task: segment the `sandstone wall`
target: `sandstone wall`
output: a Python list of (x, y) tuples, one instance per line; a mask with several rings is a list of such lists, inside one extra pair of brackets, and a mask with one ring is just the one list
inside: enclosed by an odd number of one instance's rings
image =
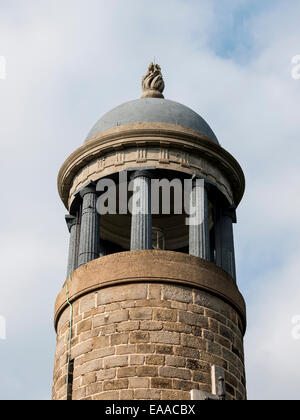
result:
[[(211, 365), (215, 364), (224, 368), (226, 372), (226, 390), (228, 399), (246, 399), (242, 323), (236, 311), (221, 299), (189, 287), (161, 284), (136, 283), (105, 288), (78, 298), (73, 305), (72, 351), (70, 356), (74, 361), (73, 390), (72, 396), (73, 400), (88, 399), (98, 400), (155, 399), (169, 400), (176, 399), (190, 399), (190, 390), (195, 389), (211, 392)], [(70, 310), (66, 308), (59, 318), (57, 329), (57, 343), (54, 374), (53, 399), (66, 399), (66, 381)]]

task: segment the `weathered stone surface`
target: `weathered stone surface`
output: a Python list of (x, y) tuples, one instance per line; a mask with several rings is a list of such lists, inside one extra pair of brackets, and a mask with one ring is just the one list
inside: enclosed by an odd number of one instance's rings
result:
[(93, 327), (96, 328), (102, 326), (106, 326), (113, 323), (117, 323), (125, 321), (128, 321), (129, 315), (127, 310), (120, 310), (122, 311), (117, 311), (106, 314), (102, 314), (95, 317), (94, 316), (93, 323)]
[(157, 355), (158, 354), (162, 354), (171, 355), (174, 353), (174, 348), (173, 346), (165, 345), (159, 345), (159, 344), (155, 346)]
[(134, 331), (139, 329), (139, 321), (130, 321), (126, 322), (122, 322), (117, 324), (117, 331), (120, 332)]
[(163, 299), (170, 300), (172, 300), (187, 303), (191, 303), (193, 300), (193, 294), (191, 289), (173, 286), (163, 286)]
[(107, 368), (103, 370), (101, 370), (96, 373), (97, 381), (101, 381), (110, 379), (114, 379), (116, 376), (116, 369), (111, 369)]
[(120, 286), (115, 287), (101, 290), (98, 294), (98, 305), (101, 305), (109, 303), (116, 302), (131, 300), (140, 299), (146, 299), (147, 295), (147, 285), (140, 284), (138, 285), (134, 285), (134, 288), (130, 285)]
[(158, 368), (154, 366), (137, 366), (136, 369), (137, 376), (142, 377), (153, 377), (158, 376)]
[[(224, 302), (224, 309), (218, 307), (213, 296), (214, 310), (191, 302), (196, 300), (200, 303), (199, 292), (185, 287), (160, 284), (154, 285), (141, 284), (137, 286), (139, 298), (132, 299), (133, 294), (129, 292), (128, 285), (124, 286), (125, 291), (120, 289), (115, 297), (118, 301), (109, 302), (93, 307), (97, 300), (95, 292), (85, 295), (83, 303), (79, 301), (76, 306), (78, 315), (74, 315), (72, 334), (72, 355), (75, 359), (73, 390), (77, 399), (103, 399), (107, 398), (122, 399), (144, 399), (163, 398), (187, 397), (192, 389), (211, 392), (211, 364), (224, 368), (228, 387), (227, 397), (235, 399), (246, 397), (244, 375), (242, 334), (234, 322), (239, 318)], [(65, 325), (58, 334), (53, 393), (54, 399), (65, 399), (65, 393), (68, 329), (68, 311), (63, 313)], [(171, 299), (167, 300), (159, 300), (166, 292)], [(130, 296), (130, 300), (119, 300), (122, 296)], [(106, 296), (113, 296), (107, 287)], [(200, 304), (207, 302), (205, 296)], [(222, 301), (217, 300), (218, 305), (222, 305)], [(230, 318), (224, 316), (227, 311)], [(206, 304), (212, 306), (211, 302)]]
[(146, 364), (149, 365), (155, 365), (160, 366), (164, 364), (164, 360), (165, 360), (164, 356), (158, 355), (148, 355), (150, 356), (146, 356)]
[(150, 284), (149, 287), (148, 294), (148, 298), (151, 299), (156, 299), (160, 300), (161, 298), (162, 289), (161, 285)]
[(91, 330), (92, 326), (92, 321), (93, 320), (90, 319), (82, 321), (77, 324), (77, 334)]
[(129, 315), (131, 320), (151, 320), (152, 318), (152, 308), (135, 308), (129, 310)]
[(187, 312), (179, 311), (179, 322), (180, 322), (191, 325), (198, 326), (202, 328), (208, 328), (208, 321), (206, 317), (191, 312)]
[(130, 365), (134, 365), (134, 366), (138, 365), (142, 365), (144, 364), (145, 356), (141, 355), (134, 355), (130, 356)]
[(108, 369), (116, 367), (123, 367), (128, 365), (128, 356), (113, 356), (115, 357), (111, 357), (104, 359), (104, 365), (105, 369)]
[(104, 381), (103, 386), (103, 390), (106, 391), (121, 389), (127, 389), (128, 387), (128, 379), (120, 379), (116, 380), (110, 380)]
[(115, 334), (111, 335), (111, 345), (114, 346), (123, 344), (127, 344), (129, 340), (129, 333), (117, 333), (119, 334)]
[(158, 331), (156, 332), (150, 332), (150, 342), (156, 343), (169, 344), (179, 344), (180, 340), (180, 335), (177, 333), (169, 332), (165, 331), (163, 332)]
[(118, 400), (119, 398), (119, 391), (109, 391), (107, 392), (103, 392), (99, 394), (97, 394), (93, 396), (93, 400)]
[(96, 294), (94, 293), (92, 293), (85, 296), (84, 295), (80, 301), (79, 310), (81, 315), (95, 308), (96, 304)]
[(164, 324), (162, 322), (156, 321), (141, 321), (140, 325), (140, 329), (142, 330), (151, 331), (157, 331), (162, 330)]
[(145, 343), (149, 342), (149, 332), (141, 331), (130, 332), (130, 343), (134, 344), (137, 343)]
[(132, 389), (141, 388), (149, 388), (149, 382), (150, 382), (148, 378), (144, 378), (138, 377), (140, 378), (134, 377), (130, 378), (129, 379), (129, 388), (134, 388)]
[(178, 311), (174, 310), (166, 309), (155, 309), (154, 312), (154, 320), (163, 321), (175, 322), (177, 321)]
[(172, 389), (172, 381), (171, 379), (161, 378), (152, 378), (151, 381), (151, 386), (152, 388), (165, 389)]
[(117, 371), (117, 377), (120, 378), (127, 378), (134, 377), (136, 373), (136, 368), (134, 367), (126, 367), (122, 368), (118, 368)]
[(110, 338), (109, 336), (102, 336), (95, 338), (93, 344), (93, 350), (105, 348), (109, 346)]
[(159, 400), (161, 397), (161, 391), (147, 388), (148, 389), (136, 389), (134, 392), (134, 399), (141, 400)]
[(118, 355), (122, 355), (126, 354), (131, 355), (129, 354), (135, 353), (136, 347), (135, 345), (120, 345), (116, 347), (116, 354)]
[(190, 398), (190, 393), (186, 391), (187, 392), (182, 391), (170, 390), (162, 390), (161, 397), (164, 400), (189, 400)]
[(190, 380), (191, 378), (191, 373), (189, 370), (180, 368), (170, 367), (161, 367), (159, 370), (159, 372), (160, 376), (165, 377), (183, 379)]

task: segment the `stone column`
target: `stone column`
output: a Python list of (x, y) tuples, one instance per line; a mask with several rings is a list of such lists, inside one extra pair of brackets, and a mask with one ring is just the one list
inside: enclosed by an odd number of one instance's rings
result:
[(99, 229), (99, 216), (97, 212), (96, 206), (97, 200), (96, 185), (94, 182), (90, 182), (89, 184), (79, 191), (79, 193), (82, 199), (82, 213), (81, 222), (80, 241), (79, 252), (78, 265), (80, 266), (89, 262), (99, 257), (99, 244), (100, 240), (99, 238), (100, 234)]
[(77, 217), (70, 215), (66, 215), (65, 217), (69, 232), (70, 232), (69, 249), (68, 261), (67, 272), (67, 277), (74, 271), (76, 270), (77, 266), (77, 257), (76, 253), (77, 239), (79, 235), (80, 230), (80, 226)]
[(193, 177), (193, 183), (190, 201), (190, 207), (191, 211), (189, 233), (189, 254), (206, 260), (210, 260), (210, 238), (209, 227), (208, 204), (207, 190), (204, 179), (200, 179), (196, 177)]
[(217, 265), (229, 274), (230, 274), (233, 279), (236, 280), (235, 254), (234, 249), (233, 223), (236, 223), (236, 216), (235, 209), (231, 207), (227, 208), (222, 208), (216, 209), (215, 214), (215, 231), (216, 253), (216, 265)]
[(131, 231), (131, 250), (152, 250), (152, 225), (151, 202), (151, 174), (146, 171), (135, 171), (132, 177), (133, 183), (132, 214)]

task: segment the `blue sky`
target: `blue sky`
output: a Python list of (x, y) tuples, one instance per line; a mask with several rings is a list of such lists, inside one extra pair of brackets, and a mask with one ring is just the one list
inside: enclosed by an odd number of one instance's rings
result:
[(291, 78), (291, 58), (300, 53), (299, 0), (269, 0), (168, 0), (147, 2), (143, 0), (50, 0), (40, 2), (32, 0), (2, 0), (0, 19), (0, 55), (7, 58), (7, 80), (0, 80), (0, 169), (3, 196), (0, 251), (2, 266), (0, 304), (0, 314), (7, 319), (7, 341), (0, 340), (0, 399), (50, 399), (55, 342), (53, 323), (53, 307), (56, 296), (63, 284), (67, 257), (68, 235), (64, 220), (65, 209), (59, 199), (56, 188), (57, 173), (65, 158), (82, 143), (96, 120), (110, 109), (125, 101), (140, 97), (141, 78), (153, 57), (161, 65), (166, 83), (165, 96), (192, 108), (208, 121), (223, 146), (238, 159), (245, 172), (247, 185), (245, 196), (238, 210), (238, 223), (235, 227), (238, 284), (247, 302), (248, 314), (248, 331), (245, 339), (248, 392), (249, 399), (299, 398), (298, 384), (300, 379), (299, 353), (300, 342), (292, 338), (291, 317), (300, 313), (299, 256), (300, 248), (299, 199), (299, 115), (300, 81)]

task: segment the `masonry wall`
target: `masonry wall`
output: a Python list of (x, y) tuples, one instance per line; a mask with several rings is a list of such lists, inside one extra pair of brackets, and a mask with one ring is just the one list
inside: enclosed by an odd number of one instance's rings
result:
[[(74, 367), (72, 400), (102, 400), (153, 399), (157, 400), (190, 399), (190, 390), (195, 389), (211, 392), (211, 365), (215, 364), (224, 368), (226, 373), (226, 392), (229, 399), (246, 399), (242, 325), (240, 317), (234, 309), (220, 299), (198, 290), (187, 287), (164, 284), (150, 284), (140, 283), (109, 287), (86, 295), (78, 299), (73, 305), (73, 319), (71, 359), (74, 359)], [(66, 378), (70, 312), (67, 308), (59, 318), (57, 329), (57, 342), (54, 373), (53, 400), (66, 399)]]

